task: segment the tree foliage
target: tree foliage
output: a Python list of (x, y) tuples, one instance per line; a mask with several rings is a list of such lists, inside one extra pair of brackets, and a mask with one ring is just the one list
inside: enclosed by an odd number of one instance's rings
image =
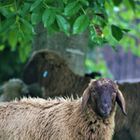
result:
[[(8, 41), (9, 46), (11, 46), (11, 50), (15, 50), (19, 45), (21, 49), (21, 59), (24, 61), (30, 49), (33, 38), (36, 33), (35, 31), (35, 27), (38, 23), (42, 22), (44, 26), (47, 30), (49, 34), (57, 32), (63, 32), (69, 36), (72, 34), (79, 34), (87, 30), (90, 32), (90, 38), (93, 44), (101, 45), (107, 42), (114, 47), (120, 40), (122, 44), (128, 41), (130, 36), (137, 35), (139, 30), (134, 30), (136, 27), (132, 24), (140, 24), (136, 21), (140, 15), (140, 4), (138, 1), (130, 0), (106, 0), (108, 1), (102, 0), (43, 0), (23, 0), (25, 1), (19, 0), (2, 0), (0, 3), (0, 50), (2, 51)], [(124, 40), (121, 38), (130, 30), (133, 30)], [(131, 19), (132, 23), (129, 23)], [(133, 43), (132, 38), (131, 43), (132, 45), (132, 41)], [(137, 26), (140, 27), (140, 25)]]
[(14, 78), (12, 77), (17, 78), (22, 77), (22, 72), (24, 71), (22, 71), (25, 64), (20, 61), (19, 57), (19, 53), (18, 49), (11, 52), (10, 47), (7, 45), (3, 50), (1, 54), (0, 55), (0, 74), (1, 72), (0, 77), (0, 85), (5, 81), (9, 80), (9, 78)]

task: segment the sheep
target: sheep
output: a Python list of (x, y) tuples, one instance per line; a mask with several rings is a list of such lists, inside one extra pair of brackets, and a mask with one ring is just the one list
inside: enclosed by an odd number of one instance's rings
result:
[[(47, 50), (36, 51), (31, 57), (27, 65), (25, 67), (23, 79), (25, 81), (25, 83), (31, 84), (39, 82), (40, 83), (40, 86), (43, 86), (45, 88), (45, 91), (43, 95), (43, 98), (47, 98), (47, 97), (56, 97), (56, 96), (69, 96), (70, 98), (71, 94), (73, 93), (75, 99), (77, 97), (77, 95), (81, 96), (86, 87), (91, 79), (91, 77), (88, 75), (85, 74), (85, 77), (80, 76), (73, 73), (69, 68), (66, 63), (61, 57), (56, 54), (56, 53)], [(114, 139), (117, 140), (115, 139), (116, 137), (121, 137), (117, 135), (120, 135), (120, 133), (123, 133), (121, 134), (124, 139), (124, 135), (127, 135), (128, 138), (125, 138), (128, 139), (129, 138), (131, 140), (130, 138), (132, 137), (138, 137), (139, 136), (138, 134), (134, 134), (132, 132), (129, 132), (130, 131), (130, 126), (131, 126), (131, 131), (135, 130), (134, 126), (131, 124), (132, 122), (131, 119), (129, 121), (126, 121), (127, 120), (131, 117), (127, 117), (127, 119), (124, 121), (129, 123), (125, 123), (124, 126), (122, 125), (123, 123), (121, 123), (121, 125), (118, 126), (123, 126), (123, 127), (116, 127), (115, 132), (115, 138)], [(125, 95), (124, 95), (127, 101), (127, 98), (129, 103), (128, 104), (131, 105), (131, 100), (129, 98), (131, 93), (129, 93), (129, 89), (125, 89), (125, 90), (122, 89), (125, 88), (125, 84), (121, 86), (119, 83), (120, 88), (124, 91)], [(120, 116), (119, 110), (117, 108), (116, 122), (124, 119)], [(138, 108), (136, 104), (135, 107), (136, 109), (134, 109), (136, 113), (138, 109), (137, 109)], [(130, 107), (128, 106), (128, 113), (131, 110), (131, 106)], [(131, 89), (131, 92), (134, 92), (135, 91), (135, 88), (134, 89)], [(140, 132), (140, 131), (135, 131), (134, 133)], [(139, 126), (137, 126), (138, 129), (139, 130), (140, 127)], [(127, 93), (128, 97), (127, 96), (125, 96)], [(124, 132), (128, 134), (124, 134)], [(129, 85), (131, 87), (131, 84)], [(139, 90), (137, 90), (137, 93)], [(137, 104), (139, 104), (138, 101)], [(120, 124), (120, 123), (117, 123), (117, 124)], [(138, 123), (135, 123), (135, 124), (138, 124)], [(129, 133), (132, 133), (131, 135)], [(133, 136), (133, 135), (136, 135), (136, 136)], [(128, 126), (128, 124), (130, 125)], [(135, 97), (133, 96), (135, 98)]]
[(67, 98), (47, 99), (48, 100), (42, 99), (30, 98), (28, 99), (24, 98), (19, 101), (15, 101), (7, 103), (0, 103), (0, 138), (4, 140), (18, 139), (25, 140), (85, 140), (111, 140), (113, 135), (114, 127), (114, 117), (115, 115), (116, 101), (124, 114), (126, 114), (125, 103), (124, 97), (121, 92), (113, 81), (109, 79), (102, 78), (98, 80), (92, 80), (84, 91), (82, 98), (74, 99)]
[[(45, 92), (44, 97), (45, 98), (49, 97), (47, 96), (53, 97), (61, 95), (62, 96), (67, 96), (65, 95), (72, 96), (70, 95), (74, 92), (76, 98), (76, 94), (80, 96), (81, 96), (83, 91), (87, 85), (91, 78), (90, 77), (86, 78), (81, 77), (75, 74), (69, 70), (64, 70), (66, 69), (70, 69), (66, 66), (68, 65), (64, 65), (67, 67), (62, 67), (58, 70), (57, 71), (58, 67), (54, 67), (60, 62), (60, 58), (59, 56), (54, 54), (52, 61), (47, 61), (45, 63), (45, 59), (44, 59), (44, 66), (45, 64), (48, 68), (52, 66), (52, 70), (50, 70), (51, 75), (53, 75), (51, 80), (48, 77), (48, 82), (49, 84), (44, 84), (45, 90), (48, 92)], [(138, 112), (139, 103), (140, 99), (139, 89), (139, 80), (135, 80), (137, 81), (131, 83), (126, 81), (121, 81), (121, 83), (119, 82), (118, 84), (122, 90), (125, 94), (124, 95), (126, 99), (127, 101), (128, 99), (127, 105), (128, 103), (128, 115), (129, 113), (131, 117), (127, 117), (127, 119), (125, 119), (125, 123), (122, 123), (123, 118), (121, 117), (118, 109), (117, 108), (116, 123), (119, 124), (115, 129), (115, 135), (114, 140), (120, 139), (118, 140), (120, 140), (124, 139), (124, 135), (125, 136), (127, 140), (137, 140), (140, 138), (139, 134), (140, 130), (139, 123), (140, 122), (136, 114), (136, 117), (138, 121), (132, 122), (132, 120), (136, 118), (134, 118), (136, 112)], [(53, 53), (46, 51), (46, 52), (40, 51), (38, 52), (36, 52), (29, 62), (26, 68), (30, 70), (31, 69), (33, 65), (33, 70), (34, 72), (37, 68), (39, 64), (39, 59), (38, 62), (37, 64), (36, 61), (35, 58), (38, 59), (44, 54), (48, 60), (49, 60), (49, 55), (48, 57), (47, 53), (51, 56)], [(58, 79), (55, 80), (55, 74), (56, 76), (60, 76), (60, 78), (65, 77), (59, 81)], [(65, 73), (65, 71), (69, 71), (70, 74), (67, 72), (66, 76), (61, 73)], [(50, 62), (54, 64), (53, 66), (49, 65)], [(25, 70), (25, 74), (30, 74), (27, 70), (27, 73)], [(36, 69), (34, 66), (33, 61), (36, 65)], [(39, 75), (39, 71), (38, 73), (33, 74), (35, 75)], [(132, 103), (135, 104), (132, 109)], [(70, 84), (65, 84), (65, 80), (68, 83)], [(133, 102), (132, 100), (131, 102), (131, 98), (134, 98)], [(80, 85), (80, 80), (83, 81)], [(40, 64), (43, 68), (43, 63), (41, 64)], [(52, 82), (52, 83), (49, 83), (49, 81), (53, 81)], [(133, 114), (132, 111), (130, 110), (134, 110)], [(76, 78), (71, 78), (73, 77), (78, 77)], [(39, 55), (41, 56), (39, 58), (38, 54)], [(31, 77), (29, 76), (28, 76), (29, 78)], [(55, 89), (56, 92), (54, 92)], [(37, 55), (38, 57), (36, 58)], [(43, 60), (40, 59), (42, 61), (43, 61)], [(31, 78), (33, 77), (32, 75)], [(48, 66), (47, 64), (48, 62)], [(54, 86), (53, 84), (54, 82)], [(72, 86), (73, 84), (73, 88)], [(134, 85), (134, 89), (133, 87)], [(76, 90), (77, 88), (77, 92)], [(60, 91), (61, 89), (61, 93)], [(58, 94), (57, 92), (58, 90)], [(132, 94), (133, 92), (133, 96)]]
[(95, 77), (95, 75), (99, 76), (102, 74), (98, 73), (85, 74), (85, 76), (80, 76), (72, 72), (72, 71), (68, 66), (64, 60), (59, 55), (52, 51), (49, 51), (45, 49), (41, 49), (43, 50), (36, 51), (34, 52), (29, 60), (25, 66), (23, 74), (23, 80), (26, 84), (30, 85), (34, 83), (39, 83), (41, 87), (44, 87), (45, 89), (43, 96), (43, 98), (61, 96), (71, 96), (71, 93), (73, 93), (74, 98), (76, 98), (78, 93), (82, 94), (84, 90), (88, 85), (89, 81), (90, 83), (91, 78)]
[(16, 78), (12, 79), (11, 79), (5, 83), (3, 84), (5, 85), (1, 86), (1, 92), (0, 101), (10, 101), (16, 99), (14, 98), (19, 98), (28, 94), (28, 89), (24, 82), (22, 80), (18, 79), (14, 79)]
[(27, 97), (38, 97), (42, 98), (42, 96), (44, 92), (44, 88), (39, 85), (38, 83), (33, 83), (35, 84), (27, 85), (28, 89), (29, 93), (28, 91)]
[(41, 95), (43, 91), (39, 85), (38, 84), (34, 84), (30, 85), (29, 86), (24, 83), (21, 79), (17, 78), (12, 78), (14, 79), (10, 79), (1, 86), (0, 91), (1, 95), (0, 97), (0, 101), (10, 101), (15, 99), (16, 98), (18, 99), (23, 97), (24, 96), (29, 97), (27, 96), (36, 97), (42, 97)]
[(127, 106), (127, 114), (128, 114), (126, 119), (123, 119), (121, 115), (120, 114), (120, 110), (118, 109), (116, 113), (116, 117), (115, 121), (117, 125), (116, 126), (115, 131), (114, 140), (125, 140), (123, 139), (132, 140), (139, 140), (140, 138), (140, 113), (139, 109), (140, 103), (140, 80), (123, 80), (117, 82), (117, 83), (120, 89), (124, 94), (123, 94), (125, 98), (127, 101), (126, 108)]

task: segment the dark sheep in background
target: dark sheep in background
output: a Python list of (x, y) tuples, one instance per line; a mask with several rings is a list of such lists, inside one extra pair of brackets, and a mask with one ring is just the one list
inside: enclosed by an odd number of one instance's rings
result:
[(118, 87), (112, 80), (108, 79), (100, 79), (98, 80), (92, 80), (88, 86), (85, 90), (82, 98), (78, 98), (77, 100), (60, 98), (51, 100), (51, 99), (48, 100), (32, 98), (26, 99), (26, 98), (21, 100), (7, 103), (0, 103), (0, 138), (4, 140), (13, 140), (17, 139), (28, 140), (71, 140), (111, 140), (114, 132), (114, 120), (116, 108), (116, 101), (121, 108), (123, 113), (125, 114), (125, 101), (122, 94), (118, 88)]
[(44, 88), (39, 85), (38, 83), (33, 83), (35, 84), (27, 85), (28, 86), (28, 90), (29, 92), (27, 96), (28, 97), (38, 97), (42, 98), (43, 92), (44, 92)]
[(28, 88), (24, 82), (22, 80), (18, 79), (10, 79), (10, 80), (3, 84), (3, 86), (1, 86), (1, 92), (0, 101), (10, 101), (16, 99), (14, 98), (18, 98), (18, 99), (22, 97), (27, 95), (29, 93)]
[(116, 125), (117, 123), (115, 130), (114, 140), (140, 140), (140, 106), (140, 79), (136, 79), (138, 80), (128, 80), (118, 81), (118, 83), (119, 87), (123, 94), (125, 99), (126, 99), (127, 116), (124, 120), (120, 113), (120, 111), (121, 110), (117, 109), (116, 118)]
[(0, 88), (0, 101), (4, 102), (6, 101), (10, 101), (15, 99), (19, 99), (23, 97), (29, 97), (27, 96), (34, 97), (42, 97), (42, 93), (43, 91), (39, 85), (38, 84), (34, 84), (30, 85), (29, 86), (24, 83), (21, 79), (17, 79), (17, 78), (15, 79), (11, 79), (3, 84)]
[[(27, 84), (39, 83), (41, 87), (44, 87), (45, 91), (43, 97), (45, 98), (49, 97), (62, 96), (71, 96), (72, 92), (74, 97), (75, 98), (79, 92), (81, 96), (84, 90), (87, 86), (92, 76), (92, 78), (97, 74), (92, 73), (85, 76), (80, 76), (73, 73), (70, 69), (66, 63), (59, 55), (54, 52), (46, 50), (41, 50), (34, 52), (25, 67), (23, 75), (23, 81)], [(98, 73), (97, 73), (98, 75), (100, 74)]]

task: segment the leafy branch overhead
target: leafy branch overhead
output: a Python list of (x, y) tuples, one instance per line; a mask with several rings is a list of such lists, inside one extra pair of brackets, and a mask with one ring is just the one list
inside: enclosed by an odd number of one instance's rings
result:
[[(4, 1), (4, 0), (0, 2), (0, 34), (1, 40), (0, 45), (2, 49), (4, 44), (7, 41), (13, 50), (19, 45), (24, 46), (22, 45), (30, 46), (32, 41), (35, 34), (35, 28), (37, 24), (42, 23), (47, 30), (51, 34), (57, 32), (63, 32), (69, 36), (73, 34), (79, 34), (85, 31), (90, 31), (90, 37), (91, 41), (95, 44), (101, 45), (107, 42), (112, 45), (117, 44), (129, 30), (127, 29), (131, 28), (128, 23), (126, 23), (127, 19), (118, 13), (121, 11), (125, 12), (127, 8), (131, 10), (134, 14), (134, 15), (138, 14), (136, 10), (138, 6), (134, 0), (106, 0), (108, 1), (102, 0), (44, 0), (23, 0), (25, 1), (17, 0), (10, 0)], [(24, 48), (26, 47), (21, 47)]]

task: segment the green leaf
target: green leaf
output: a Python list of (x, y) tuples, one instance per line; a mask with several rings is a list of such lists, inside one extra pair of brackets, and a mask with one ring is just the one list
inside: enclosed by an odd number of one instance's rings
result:
[(113, 0), (113, 2), (115, 6), (119, 6), (122, 2), (122, 0)]
[(134, 0), (128, 0), (130, 5), (131, 6), (134, 11), (136, 7)]
[(80, 0), (81, 3), (87, 6), (89, 6), (89, 4), (88, 0)]
[(30, 9), (30, 11), (32, 11), (39, 5), (41, 5), (39, 4), (43, 1), (41, 0), (35, 0), (35, 1), (32, 5)]
[(39, 13), (32, 13), (31, 17), (31, 21), (33, 25), (38, 24), (41, 20), (41, 14)]
[(70, 25), (68, 21), (62, 16), (60, 15), (56, 15), (57, 23), (61, 31), (63, 31), (68, 35), (69, 35)]
[(123, 2), (125, 6), (129, 9), (131, 9), (132, 7), (133, 11), (134, 12), (136, 8), (136, 4), (134, 0), (124, 0)]
[(18, 35), (17, 37), (18, 33), (17, 35), (17, 30), (14, 30), (9, 33), (9, 37), (8, 40), (10, 45), (13, 51), (14, 50), (15, 50), (18, 39)]
[(27, 30), (30, 30), (28, 31), (33, 33), (34, 35), (35, 33), (33, 26), (30, 24), (32, 23), (30, 23), (26, 20), (22, 18), (20, 18), (20, 19), (25, 26)]
[(18, 47), (19, 55), (21, 61), (24, 62), (26, 61), (31, 51), (31, 44), (28, 42), (22, 42), (22, 44)]
[(80, 4), (76, 1), (71, 3), (70, 3), (65, 7), (64, 11), (64, 15), (69, 16), (75, 15), (79, 10), (80, 8)]
[(112, 35), (110, 26), (106, 26), (103, 30), (103, 34), (106, 40), (112, 47), (117, 45), (118, 43), (118, 42)]
[(99, 6), (103, 6), (105, 4), (105, 0), (98, 0), (98, 3), (101, 5)]
[(1, 45), (0, 46), (0, 51), (3, 51), (5, 47), (3, 44)]
[(63, 1), (66, 5), (68, 2), (68, 0), (63, 0)]
[(57, 32), (60, 32), (60, 30), (58, 26), (57, 22), (53, 22), (55, 23), (53, 24), (47, 28), (47, 31), (49, 35), (51, 35)]
[(15, 23), (15, 18), (10, 18), (7, 20), (3, 20), (5, 21), (1, 22), (0, 29), (0, 33), (8, 31), (11, 26)]
[(122, 29), (122, 31), (126, 32), (126, 33), (130, 31), (130, 29)]
[(119, 27), (115, 25), (111, 25), (111, 32), (113, 37), (118, 41), (120, 41), (121, 40), (123, 36), (123, 32), (122, 31), (120, 27), (119, 29)]
[(9, 9), (2, 7), (0, 7), (0, 13), (7, 18), (9, 18), (15, 15), (15, 13), (10, 11)]
[(83, 32), (85, 29), (86, 31), (86, 27), (87, 28), (89, 24), (89, 20), (88, 16), (84, 15), (82, 15), (78, 17), (74, 23), (73, 28), (73, 34), (75, 34)]
[(20, 7), (22, 8), (19, 8), (18, 13), (22, 16), (24, 16), (28, 14), (29, 13), (31, 4), (29, 3), (25, 3), (27, 2), (23, 3), (24, 4)]
[(54, 23), (55, 19), (55, 12), (53, 10), (47, 9), (46, 9), (43, 14), (42, 17), (42, 22), (44, 23), (44, 27), (48, 27)]

